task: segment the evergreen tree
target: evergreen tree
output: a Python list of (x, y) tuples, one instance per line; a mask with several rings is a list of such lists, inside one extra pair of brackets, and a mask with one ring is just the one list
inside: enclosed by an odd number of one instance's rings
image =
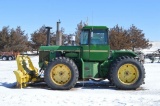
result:
[(27, 33), (26, 35), (24, 30), (23, 32), (21, 29), (22, 28), (18, 26), (16, 29), (9, 29), (9, 27), (3, 27), (2, 31), (0, 31), (0, 45), (1, 45), (0, 47), (1, 51), (10, 52), (10, 51), (19, 52), (27, 51), (28, 49), (27, 45), (28, 39)]
[(126, 29), (128, 30), (121, 28), (123, 27), (119, 27), (117, 24), (115, 27), (111, 28), (109, 32), (110, 44), (111, 49), (114, 50), (129, 49), (134, 51), (136, 49), (134, 48), (142, 49), (147, 48), (152, 46), (153, 45), (149, 44), (149, 40), (145, 38), (145, 36), (143, 32), (142, 34), (142, 30), (139, 29), (133, 25), (129, 28), (131, 29)]
[(134, 52), (135, 48), (137, 48), (144, 49), (152, 46), (153, 45), (149, 44), (149, 40), (145, 38), (145, 36), (143, 32), (142, 34), (142, 30), (138, 29), (136, 26), (132, 25), (128, 31), (128, 32), (130, 39), (131, 48)]
[(3, 27), (1, 32), (0, 30), (0, 51), (3, 51), (5, 46), (7, 45), (8, 39), (10, 35), (9, 34), (9, 25), (8, 27)]
[(27, 45), (28, 41), (28, 37), (26, 33), (25, 35), (25, 31), (22, 31), (20, 26), (19, 26), (14, 30), (15, 29), (11, 29), (9, 41), (10, 45), (12, 45), (10, 48), (10, 50), (17, 51), (17, 52), (22, 51), (27, 51), (28, 49)]
[(121, 27), (120, 28), (117, 24), (115, 27), (111, 28), (109, 32), (110, 46), (112, 50), (128, 49), (130, 48), (130, 41), (127, 35), (128, 35), (126, 30)]

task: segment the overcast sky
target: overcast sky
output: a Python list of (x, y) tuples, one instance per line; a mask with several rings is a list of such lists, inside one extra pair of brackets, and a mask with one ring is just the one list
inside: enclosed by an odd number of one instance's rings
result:
[(65, 33), (70, 34), (71, 32), (71, 34), (75, 32), (76, 25), (81, 21), (86, 22), (88, 17), (88, 24), (91, 25), (102, 25), (111, 28), (118, 24), (118, 25), (123, 27), (123, 28), (127, 29), (133, 24), (140, 29), (145, 33), (145, 37), (149, 39), (151, 41), (160, 41), (160, 0), (104, 0), (1, 0), (0, 3), (0, 31), (4, 26), (8, 26), (11, 28), (16, 28), (17, 26), (21, 26), (22, 30), (25, 30), (25, 33), (28, 33), (28, 36), (36, 30), (40, 28), (42, 25), (51, 26), (53, 27), (52, 31), (56, 31), (56, 23), (60, 18), (61, 22), (61, 27), (64, 27), (65, 31)]

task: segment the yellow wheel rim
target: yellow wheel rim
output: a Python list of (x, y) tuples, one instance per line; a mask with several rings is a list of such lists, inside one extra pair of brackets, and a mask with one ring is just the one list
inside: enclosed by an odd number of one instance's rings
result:
[(66, 84), (70, 81), (71, 77), (71, 71), (69, 67), (63, 64), (58, 64), (56, 65), (51, 69), (50, 76), (53, 82), (58, 85), (65, 85)]
[(124, 84), (130, 85), (133, 84), (138, 80), (139, 76), (139, 72), (136, 66), (132, 64), (125, 64), (121, 66), (118, 71), (118, 79)]

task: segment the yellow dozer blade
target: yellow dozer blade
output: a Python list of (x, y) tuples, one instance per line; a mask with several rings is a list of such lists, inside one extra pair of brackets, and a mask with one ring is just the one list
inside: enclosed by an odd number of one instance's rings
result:
[(28, 56), (24, 55), (18, 55), (16, 59), (17, 63), (17, 65), (18, 69), (14, 71), (14, 73), (16, 76), (17, 81), (17, 85), (15, 85), (19, 88), (23, 88), (26, 87), (29, 82), (34, 82), (39, 80), (38, 75), (38, 69), (34, 67), (32, 63), (30, 58)]

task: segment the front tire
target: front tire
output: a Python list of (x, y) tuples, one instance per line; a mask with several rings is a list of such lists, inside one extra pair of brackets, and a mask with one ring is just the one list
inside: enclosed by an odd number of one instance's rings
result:
[(145, 70), (142, 64), (138, 61), (133, 58), (129, 57), (123, 57), (125, 56), (121, 57), (120, 57), (112, 64), (111, 69), (110, 75), (111, 79), (110, 79), (113, 84), (114, 85), (119, 89), (127, 90), (131, 90), (136, 89), (144, 82), (145, 74)]
[(56, 90), (68, 90), (74, 87), (77, 82), (79, 76), (78, 71), (78, 69), (75, 63), (71, 59), (63, 57), (58, 57), (57, 59), (50, 63), (45, 71), (44, 76), (45, 81), (50, 88)]

